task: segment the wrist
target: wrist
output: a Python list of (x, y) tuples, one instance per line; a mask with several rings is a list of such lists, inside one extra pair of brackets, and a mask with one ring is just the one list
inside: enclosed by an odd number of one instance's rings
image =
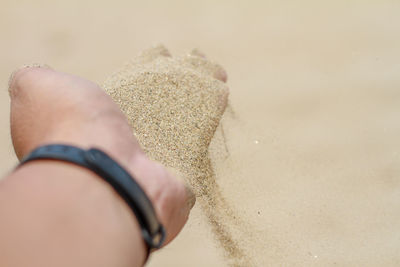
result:
[[(96, 135), (92, 134), (92, 132), (85, 134), (80, 131), (68, 132), (67, 129), (71, 127), (60, 127), (58, 130), (48, 134), (42, 141), (35, 144), (26, 149), (24, 155), (28, 154), (38, 147), (51, 144), (62, 144), (74, 146), (83, 149), (97, 148), (103, 151), (124, 168), (136, 181), (142, 188), (150, 200), (157, 211), (161, 209), (158, 207), (163, 205), (163, 200), (160, 196), (163, 190), (163, 187), (166, 186), (169, 181), (160, 179), (166, 172), (163, 166), (149, 159), (141, 149), (137, 141), (136, 142), (133, 136), (131, 140), (110, 140), (105, 132), (101, 130), (100, 138)], [(150, 173), (152, 177), (148, 177)]]
[[(138, 262), (143, 264), (146, 253), (146, 248), (136, 219), (127, 205), (109, 185), (89, 170), (69, 163), (53, 161), (42, 160), (26, 164), (13, 173), (14, 178), (6, 179), (7, 183), (23, 189), (25, 194), (24, 198), (28, 199), (26, 209), (37, 207), (50, 210), (43, 213), (52, 216), (47, 218), (40, 218), (41, 222), (37, 227), (43, 227), (51, 229), (58, 226), (51, 223), (61, 219), (67, 221), (61, 224), (71, 232), (65, 239), (74, 237), (80, 239), (73, 242), (88, 248), (88, 253), (93, 253), (103, 261), (113, 263), (108, 266), (126, 266), (117, 264), (128, 260), (131, 266)], [(52, 237), (50, 232), (48, 237), (58, 239), (57, 235), (63, 235), (65, 229), (59, 228)]]
[[(147, 157), (141, 150), (138, 144), (129, 144), (130, 149), (126, 149), (125, 145), (125, 152), (110, 142), (100, 142), (93, 138), (85, 138), (86, 135), (83, 134), (75, 138), (74, 135), (66, 135), (62, 134), (52, 134), (46, 137), (45, 142), (39, 142), (34, 146), (32, 146), (32, 150), (40, 146), (54, 144), (63, 144), (75, 146), (82, 149), (97, 148), (103, 151), (114, 159), (118, 163), (133, 177), (143, 190), (151, 202), (158, 218), (166, 229), (168, 234), (167, 239), (167, 244), (174, 236), (174, 235), (183, 225), (172, 222), (174, 214), (173, 206), (169, 203), (173, 203), (178, 199), (186, 198), (186, 189), (181, 182), (172, 177), (161, 164), (150, 160)], [(98, 180), (102, 179), (93, 173)], [(129, 206), (120, 198), (124, 205)], [(192, 205), (188, 205), (186, 208), (190, 209)], [(28, 150), (27, 154), (33, 152)]]

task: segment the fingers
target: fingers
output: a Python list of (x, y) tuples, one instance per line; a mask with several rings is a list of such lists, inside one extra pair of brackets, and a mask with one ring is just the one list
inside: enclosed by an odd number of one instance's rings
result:
[(185, 183), (186, 195), (186, 203), (189, 210), (190, 211), (194, 206), (196, 202), (196, 197), (192, 189), (186, 184)]
[(196, 48), (192, 50), (189, 54), (194, 55), (192, 56), (196, 56), (206, 59), (206, 55), (202, 52)]
[(207, 59), (206, 58), (204, 54), (197, 49), (193, 49), (190, 53), (184, 56), (180, 59), (184, 65), (195, 70), (200, 72), (203, 74), (209, 75), (223, 82), (227, 82), (227, 74), (223, 67)]
[[(218, 64), (208, 60), (204, 53), (203, 53), (197, 49), (193, 49), (189, 54), (183, 57), (183, 62), (188, 66), (204, 74), (209, 75), (222, 82), (226, 83), (227, 79), (227, 74), (224, 68)], [(219, 108), (221, 113), (224, 111), (228, 100), (229, 90), (227, 86), (221, 86), (219, 92), (220, 92), (218, 109)]]
[(170, 53), (164, 45), (159, 44), (152, 47), (141, 52), (141, 54), (132, 60), (131, 64), (144, 64), (149, 63), (160, 57), (171, 57)]
[[(178, 62), (179, 62), (184, 66), (199, 72), (205, 75), (208, 75), (214, 78), (223, 82), (227, 82), (227, 74), (223, 67), (207, 59), (204, 53), (197, 49), (193, 49), (192, 51), (185, 55), (177, 58)], [(132, 61), (125, 65), (124, 69), (130, 70), (135, 69), (135, 66), (142, 65), (153, 62), (157, 59), (164, 58), (172, 58), (170, 53), (165, 46), (160, 44), (143, 51), (140, 55), (133, 59)]]

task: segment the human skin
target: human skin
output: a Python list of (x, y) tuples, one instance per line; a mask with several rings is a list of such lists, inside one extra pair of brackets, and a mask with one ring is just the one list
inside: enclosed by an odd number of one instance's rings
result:
[[(49, 160), (41, 160), (28, 163), (12, 172), (0, 182), (0, 266), (142, 266), (145, 260), (146, 250), (137, 221), (129, 207), (109, 185), (91, 171), (69, 163)], [(54, 143), (70, 144), (83, 148), (95, 147), (104, 151), (117, 161), (134, 177), (152, 202), (159, 219), (167, 230), (167, 243), (174, 239), (187, 221), (190, 210), (194, 203), (194, 197), (184, 184), (170, 173), (160, 164), (150, 160), (146, 157), (132, 133), (126, 119), (117, 106), (96, 84), (75, 76), (55, 71), (49, 68), (29, 67), (17, 70), (10, 80), (11, 114), (11, 130), (12, 140), (17, 157), (21, 159), (38, 146)]]

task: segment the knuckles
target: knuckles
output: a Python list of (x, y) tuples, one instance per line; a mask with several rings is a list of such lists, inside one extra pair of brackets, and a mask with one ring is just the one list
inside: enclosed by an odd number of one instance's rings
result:
[(45, 80), (45, 78), (49, 76), (51, 69), (44, 67), (32, 66), (34, 67), (28, 66), (30, 67), (24, 67), (14, 71), (10, 78), (9, 85), (9, 91), (11, 98), (16, 97), (27, 94), (36, 88), (39, 88), (40, 84)]

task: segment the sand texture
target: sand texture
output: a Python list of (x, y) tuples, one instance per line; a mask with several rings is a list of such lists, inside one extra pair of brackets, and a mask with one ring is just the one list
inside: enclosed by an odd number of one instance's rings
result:
[(245, 225), (239, 226), (239, 217), (226, 202), (216, 181), (215, 176), (208, 153), (208, 149), (226, 106), (228, 95), (228, 88), (224, 82), (217, 79), (219, 73), (224, 73), (223, 69), (218, 65), (204, 58), (194, 51), (178, 58), (171, 57), (165, 47), (160, 45), (145, 51), (112, 75), (103, 85), (104, 89), (117, 102), (129, 121), (135, 135), (145, 152), (152, 159), (158, 161), (168, 167), (178, 170), (183, 176), (197, 197), (203, 212), (229, 264), (233, 266), (252, 266), (251, 261), (243, 246), (243, 241), (234, 236), (234, 232), (229, 228), (235, 225), (237, 233), (243, 233)]
[[(260, 266), (400, 266), (400, 121), (400, 2), (390, 0), (338, 1), (263, 1), (259, 0), (239, 1), (218, 0), (156, 1), (51, 1), (47, 0), (25, 1), (2, 0), (0, 11), (0, 82), (4, 88), (0, 93), (0, 167), (4, 174), (16, 164), (9, 135), (9, 103), (7, 89), (8, 76), (16, 67), (33, 62), (46, 63), (56, 69), (79, 75), (100, 83), (124, 62), (155, 43), (164, 43), (177, 56), (195, 46), (223, 66), (228, 74), (229, 104), (217, 127), (222, 110), (215, 109), (222, 82), (208, 79), (196, 84), (205, 92), (194, 96), (211, 107), (197, 117), (204, 106), (188, 111), (206, 129), (197, 135), (188, 133), (199, 131), (194, 123), (187, 124), (191, 131), (178, 128), (182, 136), (175, 136), (167, 131), (163, 137), (158, 129), (169, 126), (161, 124), (151, 130), (141, 126), (155, 125), (140, 117), (136, 135), (155, 133), (148, 143), (141, 141), (148, 151), (154, 151), (153, 157), (184, 171), (186, 167), (178, 165), (188, 161), (188, 154), (172, 147), (177, 140), (178, 148), (193, 148), (193, 165), (210, 171), (205, 175), (196, 170), (185, 175), (200, 196), (187, 224), (175, 241), (151, 257), (148, 267), (205, 266), (218, 267), (238, 263)], [(208, 203), (212, 203), (206, 192), (213, 192), (228, 208), (221, 214), (226, 218), (221, 229), (226, 229), (240, 253), (227, 260), (228, 251), (216, 237), (216, 227), (209, 221), (212, 213), (218, 222), (221, 218), (212, 209), (207, 216)], [(155, 94), (146, 93), (140, 103), (151, 102), (160, 109), (171, 106), (157, 101), (164, 92), (154, 85)], [(132, 79), (139, 83), (158, 84), (169, 75), (154, 74), (154, 83), (145, 80), (153, 75), (141, 74)], [(205, 74), (207, 67), (197, 71), (196, 75), (173, 64), (172, 70), (184, 76), (185, 70), (190, 73), (187, 84)], [(140, 62), (161, 62), (167, 54), (155, 56), (152, 52)], [(156, 138), (160, 138), (170, 149), (158, 150)], [(139, 105), (129, 111), (144, 115)], [(127, 74), (131, 75), (135, 65), (131, 61)], [(154, 73), (154, 66), (150, 64), (144, 70)], [(214, 129), (216, 133), (210, 142), (210, 135)], [(193, 103), (180, 103), (193, 108)], [(166, 83), (173, 89), (173, 80)], [(202, 182), (212, 185), (207, 189)]]

